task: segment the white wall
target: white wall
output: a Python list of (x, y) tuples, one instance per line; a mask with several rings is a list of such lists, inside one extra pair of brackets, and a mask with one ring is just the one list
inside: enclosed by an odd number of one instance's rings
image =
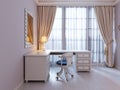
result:
[[(34, 22), (34, 32), (36, 35), (36, 6), (33, 0), (0, 0), (0, 90), (12, 90), (23, 81), (23, 55), (24, 53), (29, 51), (33, 49), (35, 47), (25, 49), (24, 46), (24, 8), (26, 8), (31, 12), (33, 16), (35, 21)], [(35, 41), (33, 42), (36, 42), (36, 37), (35, 39), (34, 37)]]
[(115, 61), (115, 65), (119, 70), (120, 68), (120, 30), (118, 30), (118, 25), (120, 25), (120, 2), (116, 5), (115, 10), (115, 16), (116, 20), (115, 18), (115, 25), (116, 27), (115, 32), (116, 36), (117, 48), (116, 46), (117, 50), (116, 48)]

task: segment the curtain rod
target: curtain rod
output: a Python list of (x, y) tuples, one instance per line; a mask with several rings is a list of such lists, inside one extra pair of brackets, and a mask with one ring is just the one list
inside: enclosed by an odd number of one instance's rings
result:
[(101, 3), (95, 2), (88, 2), (90, 3), (82, 2), (41, 2), (36, 4), (38, 5), (36, 6), (115, 6), (115, 3), (105, 2), (99, 2)]

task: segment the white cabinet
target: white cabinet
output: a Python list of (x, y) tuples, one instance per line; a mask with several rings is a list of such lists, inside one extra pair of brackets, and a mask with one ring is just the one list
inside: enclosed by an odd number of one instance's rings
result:
[(90, 51), (82, 51), (84, 52), (80, 51), (82, 52), (76, 52), (76, 70), (79, 71), (90, 71), (91, 67), (91, 56), (89, 55), (91, 55)]
[(45, 52), (33, 52), (31, 53), (25, 54), (24, 57), (24, 77), (25, 81), (47, 81), (49, 74), (50, 67), (48, 66), (50, 66), (49, 63), (49, 53)]

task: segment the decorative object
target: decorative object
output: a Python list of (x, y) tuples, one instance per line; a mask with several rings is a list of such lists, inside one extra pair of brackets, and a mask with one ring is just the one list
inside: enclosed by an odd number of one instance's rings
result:
[(29, 11), (25, 8), (24, 11), (24, 29), (25, 27), (24, 34), (24, 47), (27, 48), (32, 46), (33, 44), (33, 18)]

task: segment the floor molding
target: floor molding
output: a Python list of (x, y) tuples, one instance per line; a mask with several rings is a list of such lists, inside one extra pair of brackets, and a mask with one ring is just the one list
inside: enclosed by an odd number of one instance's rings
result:
[(18, 90), (23, 83), (23, 81), (19, 83), (16, 87), (15, 89), (14, 87), (14, 90)]

